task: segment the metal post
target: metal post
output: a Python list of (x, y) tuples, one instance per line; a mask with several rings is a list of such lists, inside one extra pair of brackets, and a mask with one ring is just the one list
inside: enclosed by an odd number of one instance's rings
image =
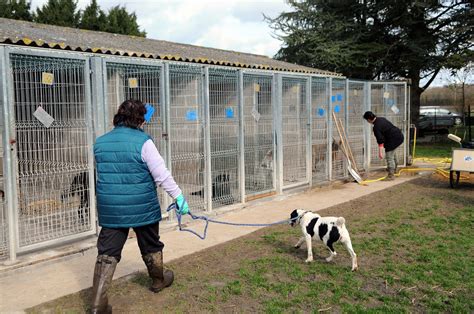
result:
[(205, 66), (204, 69), (203, 92), (204, 99), (203, 99), (205, 119), (205, 186), (204, 193), (207, 204), (207, 210), (212, 212), (212, 182), (211, 163), (210, 124), (210, 115), (209, 92), (209, 67)]
[(312, 185), (312, 109), (311, 111), (312, 105), (312, 79), (310, 75), (306, 81), (306, 93), (307, 115), (307, 138), (306, 161), (306, 174), (308, 182), (310, 188)]
[[(165, 147), (164, 157), (165, 155), (165, 162), (168, 169), (172, 174), (171, 148), (171, 141), (169, 137), (171, 128), (170, 119), (170, 94), (169, 90), (170, 86), (169, 69), (169, 64), (165, 62), (160, 73), (160, 99), (162, 99), (162, 105), (164, 109), (162, 117), (163, 129), (163, 135), (161, 139), (165, 141), (164, 149)], [(163, 199), (163, 207), (166, 208), (172, 203), (171, 197), (165, 193), (165, 197)], [(174, 213), (171, 214), (174, 215)]]
[(283, 149), (282, 122), (282, 78), (281, 74), (274, 74), (274, 99), (275, 108), (274, 106), (275, 118), (275, 133), (276, 153), (274, 157), (276, 160), (276, 170), (275, 174), (276, 178), (276, 193), (281, 194), (283, 190)]
[(9, 64), (9, 54), (7, 50), (4, 46), (0, 46), (0, 98), (3, 105), (3, 131), (4, 165), (3, 163), (4, 174), (5, 196), (7, 209), (8, 229), (8, 239), (9, 259), (4, 263), (8, 265), (16, 263), (18, 240), (18, 222), (15, 210), (17, 208), (16, 187), (16, 174), (14, 171), (15, 168), (12, 159), (12, 155), (14, 155), (14, 149), (13, 144), (10, 144), (10, 138), (14, 139), (14, 120), (14, 116), (9, 114), (14, 112), (13, 103), (13, 96), (8, 94), (13, 88), (12, 83), (13, 81)]
[(103, 76), (103, 59), (99, 57), (91, 57), (90, 61), (91, 71), (91, 84), (92, 102), (94, 110), (93, 112), (94, 122), (94, 129), (95, 137), (98, 137), (106, 132), (105, 98), (104, 97), (105, 90)]
[(404, 166), (407, 166), (407, 161), (408, 163), (407, 156), (408, 152), (407, 145), (409, 145), (410, 141), (410, 122), (408, 118), (410, 116), (408, 115), (409, 109), (409, 104), (407, 98), (407, 85), (406, 81), (403, 85), (404, 89), (404, 105), (405, 109), (404, 112), (404, 125), (405, 131), (406, 137), (405, 135), (404, 150)]
[[(348, 78), (344, 81), (346, 82), (345, 87), (344, 108), (344, 118), (345, 116), (344, 122), (345, 126), (344, 127), (346, 131), (345, 132), (348, 138), (347, 139), (347, 145), (350, 146), (349, 138), (350, 134), (348, 133), (349, 129), (349, 90), (350, 84)], [(348, 161), (347, 162), (345, 161), (350, 159), (344, 159), (344, 166), (345, 164), (344, 171), (344, 175), (345, 177), (349, 177), (349, 175), (347, 167)], [(352, 169), (357, 169), (357, 165), (352, 165)]]
[(333, 164), (332, 155), (332, 148), (333, 126), (333, 118), (332, 114), (333, 110), (332, 105), (332, 78), (329, 78), (328, 93), (327, 92), (328, 98), (328, 133), (327, 131), (328, 137), (328, 145), (327, 143), (328, 150), (327, 148), (328, 154), (328, 181), (332, 181)]
[[(363, 118), (361, 117), (360, 117), (363, 124), (364, 136), (364, 168), (367, 173), (369, 169), (370, 144), (369, 139), (370, 141), (370, 133), (369, 124), (365, 122)], [(368, 111), (370, 107), (369, 106), (369, 91), (368, 93), (369, 88), (369, 84), (368, 82), (364, 82), (364, 87), (363, 91), (364, 97), (363, 105), (364, 111)]]
[[(371, 132), (371, 126), (368, 124), (366, 124), (367, 128), (367, 138), (366, 136), (367, 144), (367, 171), (369, 171), (371, 166), (371, 154), (372, 156), (371, 149), (371, 143), (372, 139)], [(372, 87), (372, 83), (368, 81), (367, 86), (367, 106), (366, 111), (371, 111), (372, 105), (371, 95), (373, 94), (371, 93)]]
[[(91, 77), (95, 77), (90, 68), (89, 62), (85, 62), (85, 80), (84, 84), (86, 99), (85, 97), (86, 107), (86, 116), (87, 130), (86, 135), (87, 145), (89, 148), (87, 152), (88, 157), (89, 177), (88, 175), (89, 185), (90, 222), (93, 227), (95, 232), (98, 230), (97, 210), (95, 192), (95, 168), (93, 148), (96, 136), (95, 135), (93, 122), (94, 117), (92, 109), (93, 97), (97, 98), (101, 96), (101, 90), (104, 91), (99, 84), (95, 84), (94, 92), (98, 92), (99, 94), (92, 93)], [(93, 74), (90, 76), (86, 74), (89, 73)], [(97, 110), (97, 112), (101, 112), (103, 110)], [(99, 81), (94, 83), (101, 82), (100, 78)], [(98, 62), (99, 66), (102, 63)], [(103, 108), (100, 105), (99, 108)]]
[(245, 165), (244, 128), (244, 96), (243, 71), (239, 69), (238, 74), (238, 97), (239, 119), (239, 153), (240, 155), (238, 163), (239, 173), (238, 177), (239, 179), (239, 183), (241, 202), (245, 204), (245, 189), (246, 191), (245, 182)]

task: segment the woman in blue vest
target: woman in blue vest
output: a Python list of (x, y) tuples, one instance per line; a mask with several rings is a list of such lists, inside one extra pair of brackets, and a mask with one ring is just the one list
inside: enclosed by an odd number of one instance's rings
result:
[(188, 214), (188, 205), (180, 189), (171, 175), (150, 136), (142, 130), (145, 121), (146, 107), (140, 100), (126, 100), (119, 107), (113, 121), (115, 129), (96, 139), (94, 150), (97, 179), (96, 188), (97, 204), (99, 224), (102, 228), (100, 232), (97, 245), (98, 249), (98, 255), (94, 271), (92, 313), (99, 313), (111, 312), (111, 307), (108, 303), (107, 290), (110, 285), (117, 264), (121, 258), (121, 252), (128, 236), (129, 228), (134, 228), (141, 254), (152, 280), (151, 291), (158, 292), (171, 285), (175, 277), (171, 270), (164, 270), (162, 252), (164, 245), (160, 240), (159, 231), (159, 222), (161, 218), (161, 212), (157, 192), (157, 185), (161, 186), (176, 202), (181, 214)]

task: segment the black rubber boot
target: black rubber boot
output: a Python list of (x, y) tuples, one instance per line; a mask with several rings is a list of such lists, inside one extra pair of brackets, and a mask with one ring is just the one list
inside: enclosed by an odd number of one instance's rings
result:
[(105, 255), (98, 255), (95, 266), (93, 282), (92, 305), (91, 313), (112, 313), (112, 307), (108, 303), (107, 291), (112, 281), (113, 275), (115, 271), (117, 263), (117, 259), (113, 257)]
[(171, 286), (174, 280), (174, 273), (170, 270), (165, 270), (163, 267), (163, 256), (161, 250), (160, 252), (152, 253), (142, 256), (148, 270), (149, 275), (152, 280), (152, 284), (150, 290), (155, 293), (159, 292), (165, 288)]

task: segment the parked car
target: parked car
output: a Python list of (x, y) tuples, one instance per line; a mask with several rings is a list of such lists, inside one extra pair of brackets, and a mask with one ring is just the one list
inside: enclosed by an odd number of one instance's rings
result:
[(419, 117), (417, 123), (417, 128), (421, 133), (433, 131), (437, 131), (441, 133), (447, 133), (449, 128), (458, 125), (462, 124), (463, 120), (461, 114), (455, 113), (443, 108), (437, 107), (420, 107), (420, 112)]

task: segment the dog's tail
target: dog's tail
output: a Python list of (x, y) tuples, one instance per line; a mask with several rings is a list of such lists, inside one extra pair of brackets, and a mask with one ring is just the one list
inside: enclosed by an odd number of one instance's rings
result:
[(342, 227), (345, 223), (345, 218), (343, 217), (339, 217), (338, 219), (337, 217), (336, 224), (337, 226)]

